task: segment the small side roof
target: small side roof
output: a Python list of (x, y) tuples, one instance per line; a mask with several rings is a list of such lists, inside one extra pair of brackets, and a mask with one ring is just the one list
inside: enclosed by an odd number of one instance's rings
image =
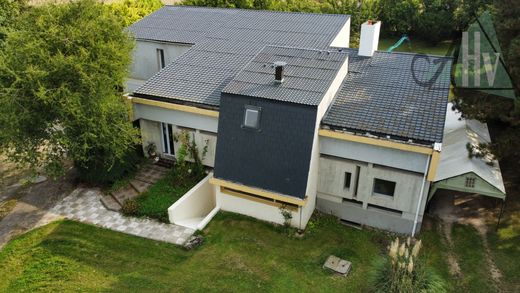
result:
[[(254, 57), (229, 83), (221, 92), (294, 103), (314, 106), (319, 104), (342, 66), (346, 61), (349, 54), (321, 50), (271, 46), (267, 46)], [(276, 82), (274, 74), (275, 70), (274, 63), (279, 61), (287, 63), (284, 67), (284, 77), (282, 83)]]
[(435, 182), (451, 178), (469, 173), (473, 173), (497, 189), (505, 195), (505, 189), (498, 161), (490, 156), (486, 156), (482, 158), (475, 157), (471, 158), (468, 156), (467, 143), (475, 147), (482, 143), (490, 143), (491, 141), (487, 125), (475, 120), (467, 120), (461, 118), (461, 113), (454, 110), (451, 103), (448, 104), (444, 141), (442, 149), (440, 162), (436, 174)]

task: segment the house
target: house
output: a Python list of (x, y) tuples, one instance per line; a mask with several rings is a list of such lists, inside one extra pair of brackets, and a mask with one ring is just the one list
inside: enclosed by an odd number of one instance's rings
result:
[(275, 223), (284, 223), (280, 207), (291, 213), (291, 225), (303, 229), (315, 209), (335, 215), (347, 222), (372, 226), (401, 233), (415, 234), (420, 228), (430, 186), (435, 179), (440, 156), (450, 83), (451, 58), (377, 51), (381, 22), (367, 21), (361, 26), (360, 49), (349, 49), (350, 16), (232, 9), (166, 6), (129, 27), (137, 42), (128, 87), (133, 108), (133, 119), (139, 122), (144, 147), (151, 143), (156, 144), (164, 158), (173, 158), (179, 147), (173, 138), (178, 131), (189, 131), (200, 147), (207, 146), (208, 151), (203, 163), (214, 170), (214, 176), (210, 181), (213, 186), (216, 204), (223, 210), (240, 213)]

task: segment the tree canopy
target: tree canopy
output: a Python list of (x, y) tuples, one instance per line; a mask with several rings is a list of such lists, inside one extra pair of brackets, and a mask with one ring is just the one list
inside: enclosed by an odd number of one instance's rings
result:
[(124, 31), (121, 20), (108, 7), (93, 0), (83, 0), (66, 4), (33, 7), (18, 17), (13, 29), (7, 32), (0, 54), (0, 151), (16, 162), (34, 167), (44, 167), (50, 174), (59, 175), (63, 170), (63, 159), (68, 156), (83, 173), (99, 172), (106, 174), (125, 161), (138, 139), (137, 132), (128, 120), (128, 108), (122, 95), (122, 89), (131, 60), (133, 41)]
[(163, 5), (161, 0), (122, 0), (107, 4), (114, 13), (121, 19), (123, 26), (127, 27), (147, 15), (162, 7)]

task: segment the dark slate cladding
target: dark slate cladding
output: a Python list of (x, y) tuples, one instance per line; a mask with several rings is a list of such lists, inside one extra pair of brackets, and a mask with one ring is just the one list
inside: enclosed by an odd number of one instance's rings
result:
[[(417, 54), (376, 52), (372, 58), (357, 56), (357, 49), (344, 49), (349, 55), (349, 72), (331, 106), (322, 121), (322, 125), (326, 125), (331, 128), (349, 131), (362, 134), (369, 133), (373, 135), (407, 141), (412, 139), (415, 143), (430, 145), (435, 142), (442, 142), (445, 118), (449, 92), (452, 59), (447, 57), (419, 55)], [(423, 81), (428, 81), (437, 74), (439, 75), (429, 87), (420, 83)]]
[[(291, 196), (301, 198), (305, 197), (316, 119), (316, 107), (252, 97), (223, 93), (221, 99), (218, 131), (219, 135), (217, 143), (214, 177)], [(245, 129), (241, 127), (243, 123), (245, 105), (261, 106), (260, 130)]]
[(277, 12), (271, 11), (211, 8), (179, 6), (165, 6), (127, 28), (138, 40), (147, 40), (194, 44), (190, 49), (151, 78), (134, 92), (138, 94), (215, 106), (219, 105), (220, 93), (233, 77), (263, 48), (268, 45), (321, 49), (326, 50), (349, 19), (349, 15)]

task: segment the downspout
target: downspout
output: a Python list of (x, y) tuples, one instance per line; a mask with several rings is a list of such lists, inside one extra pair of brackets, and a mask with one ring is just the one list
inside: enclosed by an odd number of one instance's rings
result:
[(422, 203), (424, 189), (429, 168), (430, 162), (432, 155), (428, 155), (422, 183), (420, 192), (419, 197), (419, 199), (415, 216), (412, 232), (411, 236), (414, 237), (416, 232), (416, 228), (417, 228), (419, 214)]

